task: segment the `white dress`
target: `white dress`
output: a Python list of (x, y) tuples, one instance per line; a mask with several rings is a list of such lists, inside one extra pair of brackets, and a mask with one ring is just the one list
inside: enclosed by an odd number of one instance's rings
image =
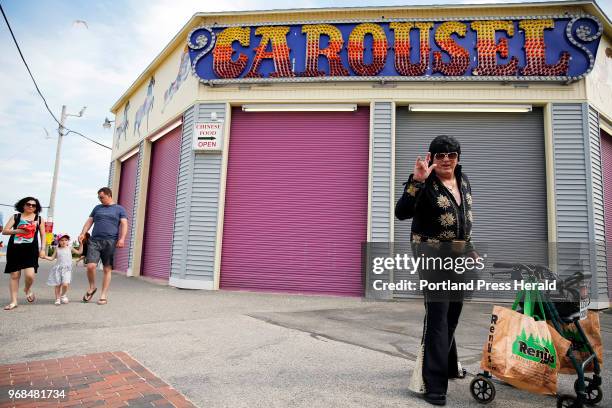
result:
[(56, 250), (57, 252), (56, 264), (52, 268), (50, 272), (47, 284), (51, 286), (55, 286), (63, 284), (68, 284), (71, 282), (72, 268), (72, 253), (70, 247), (65, 247), (61, 248), (59, 246)]

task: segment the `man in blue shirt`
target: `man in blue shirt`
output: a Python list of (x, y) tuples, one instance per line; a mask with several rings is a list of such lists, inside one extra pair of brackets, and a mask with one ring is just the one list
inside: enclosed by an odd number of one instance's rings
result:
[(89, 289), (83, 297), (83, 302), (89, 302), (97, 290), (95, 284), (97, 262), (102, 261), (104, 274), (101, 294), (97, 303), (101, 305), (107, 304), (107, 295), (110, 283), (114, 260), (115, 248), (124, 248), (128, 227), (126, 209), (113, 202), (111, 189), (104, 187), (98, 191), (98, 197), (101, 203), (93, 209), (82, 230), (80, 237), (81, 242), (93, 224), (93, 231), (90, 238), (86, 256), (87, 272), (89, 283)]

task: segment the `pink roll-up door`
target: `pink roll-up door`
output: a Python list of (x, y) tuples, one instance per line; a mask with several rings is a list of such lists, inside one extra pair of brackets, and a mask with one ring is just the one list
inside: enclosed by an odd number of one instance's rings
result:
[(232, 117), (226, 190), (220, 284), (223, 289), (236, 289), (359, 296), (363, 294), (361, 271), (361, 243), (366, 240), (367, 221), (369, 134), (369, 109), (360, 107), (357, 112), (317, 112), (247, 113), (238, 108), (232, 110)]
[(133, 212), (138, 162), (138, 158), (139, 154), (136, 154), (123, 162), (121, 167), (119, 193), (117, 203), (125, 208), (128, 218), (128, 230), (123, 248), (116, 248), (114, 260), (114, 269), (122, 272), (126, 272), (128, 268), (128, 260), (131, 234), (131, 230), (133, 223), (132, 216)]
[(612, 297), (612, 136), (601, 130), (601, 147), (604, 188), (604, 207), (605, 229), (607, 253), (608, 294), (611, 299)]
[(170, 274), (174, 221), (176, 201), (176, 191), (180, 160), (181, 132), (181, 126), (154, 142), (152, 149), (147, 198), (142, 265), (142, 275), (167, 280)]

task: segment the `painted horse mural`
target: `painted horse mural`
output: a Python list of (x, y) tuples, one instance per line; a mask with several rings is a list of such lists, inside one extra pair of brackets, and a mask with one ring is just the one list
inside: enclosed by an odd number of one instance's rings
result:
[(137, 131), (140, 137), (140, 129), (141, 123), (146, 114), (147, 122), (147, 132), (148, 130), (148, 119), (149, 115), (153, 108), (154, 102), (153, 89), (155, 82), (154, 76), (153, 78), (152, 76), (147, 89), (147, 94), (143, 103), (138, 109), (135, 116), (134, 130), (133, 134), (136, 134)]
[(161, 111), (163, 113), (166, 107), (172, 99), (178, 90), (188, 77), (190, 65), (190, 60), (188, 51), (188, 47), (186, 46), (182, 54), (178, 72), (176, 78), (170, 85), (164, 93), (164, 104)]
[(120, 123), (116, 123), (115, 132), (116, 145), (119, 149), (120, 141), (120, 136), (123, 134), (125, 142), (127, 135), (127, 129), (129, 124), (128, 117), (128, 113), (130, 106), (129, 100), (124, 108), (123, 117)]

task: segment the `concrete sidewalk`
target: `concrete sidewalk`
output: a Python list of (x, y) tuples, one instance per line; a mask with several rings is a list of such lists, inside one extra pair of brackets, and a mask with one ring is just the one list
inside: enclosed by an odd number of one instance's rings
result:
[[(46, 283), (49, 264), (41, 266), (34, 288), (39, 300), (33, 305), (26, 304), (21, 292), (19, 308), (11, 312), (0, 312), (0, 362), (10, 363), (120, 350), (127, 352), (199, 407), (430, 407), (407, 390), (416, 348), (420, 341), (424, 311), (421, 301), (389, 302), (371, 302), (356, 298), (285, 295), (242, 292), (181, 290), (114, 274), (108, 305), (84, 304), (79, 301), (85, 291), (86, 276), (82, 266), (73, 274), (73, 286), (69, 294), (72, 304), (53, 306), (53, 291)], [(471, 303), (465, 306), (457, 336), (461, 358), (471, 374), (478, 372), (480, 352), (486, 338), (491, 305)], [(527, 393), (499, 384), (495, 401), (491, 406), (521, 408), (556, 406), (556, 399)], [(469, 396), (469, 379), (451, 381), (447, 407), (480, 406)], [(603, 390), (605, 394), (600, 407), (612, 407), (610, 378), (611, 370), (605, 365)], [(603, 340), (609, 345), (612, 338), (612, 314), (606, 313), (601, 315)], [(8, 303), (8, 275), (0, 274), (0, 303)], [(559, 392), (572, 393), (574, 376), (560, 376)], [(612, 357), (608, 346), (603, 359), (608, 363)]]

